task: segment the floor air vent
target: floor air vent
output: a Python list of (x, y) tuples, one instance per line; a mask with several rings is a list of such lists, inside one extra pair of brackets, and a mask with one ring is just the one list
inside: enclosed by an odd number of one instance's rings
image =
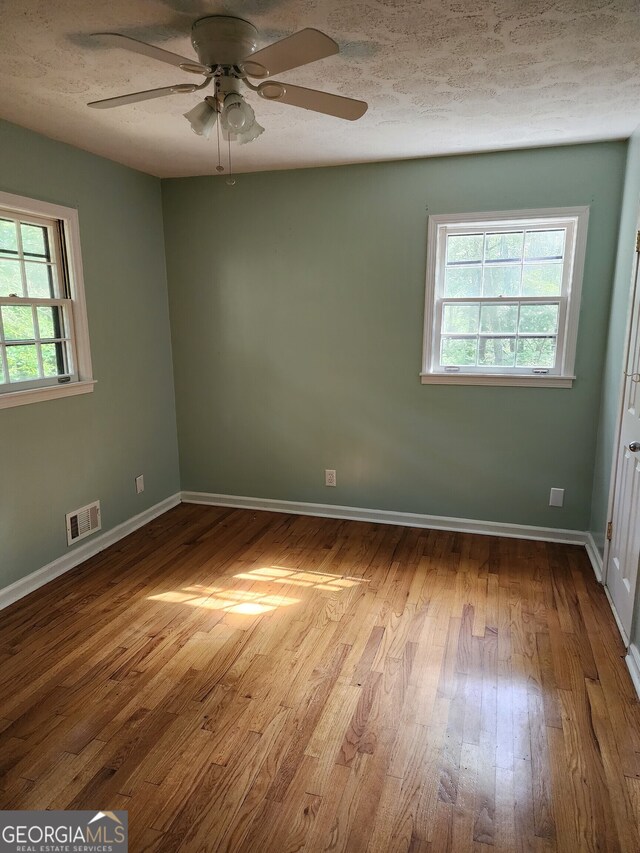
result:
[(67, 543), (70, 545), (101, 529), (100, 502), (98, 501), (66, 514)]

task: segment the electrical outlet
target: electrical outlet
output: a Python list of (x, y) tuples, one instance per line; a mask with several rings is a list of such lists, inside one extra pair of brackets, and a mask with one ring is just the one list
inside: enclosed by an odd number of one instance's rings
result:
[(141, 474), (135, 478), (136, 493), (139, 494), (144, 492), (144, 475)]
[(555, 507), (562, 507), (564, 500), (564, 488), (551, 488), (550, 492), (549, 505)]
[(335, 487), (337, 485), (336, 476), (336, 469), (325, 469), (325, 486)]

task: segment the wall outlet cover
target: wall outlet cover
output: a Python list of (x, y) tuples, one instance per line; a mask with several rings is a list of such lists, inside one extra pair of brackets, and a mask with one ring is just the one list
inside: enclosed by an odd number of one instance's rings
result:
[(562, 507), (564, 500), (564, 488), (551, 488), (550, 492), (549, 505), (555, 507)]
[(335, 487), (337, 484), (336, 473), (336, 469), (325, 469), (325, 485)]
[(136, 493), (139, 494), (144, 492), (144, 475), (141, 474), (135, 478)]

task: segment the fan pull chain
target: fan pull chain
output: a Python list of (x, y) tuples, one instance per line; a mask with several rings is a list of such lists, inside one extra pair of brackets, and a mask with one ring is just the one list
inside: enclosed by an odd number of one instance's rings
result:
[(235, 185), (235, 178), (233, 177), (231, 157), (231, 139), (229, 134), (228, 139), (228, 157), (229, 169), (228, 176), (225, 183), (229, 186)]
[(217, 136), (218, 165), (216, 166), (216, 170), (219, 174), (225, 170), (221, 163), (221, 155), (220, 132), (220, 121), (219, 116), (216, 122)]

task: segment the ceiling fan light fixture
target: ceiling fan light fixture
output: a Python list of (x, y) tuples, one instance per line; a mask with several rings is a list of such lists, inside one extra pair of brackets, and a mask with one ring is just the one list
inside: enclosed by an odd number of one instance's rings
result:
[(255, 120), (248, 130), (236, 135), (236, 140), (241, 144), (245, 144), (255, 140), (257, 138), (264, 132), (264, 128)]
[(230, 93), (225, 98), (222, 113), (222, 120), (223, 126), (229, 133), (240, 133), (247, 130), (253, 121), (255, 121), (255, 115), (251, 107), (246, 103), (241, 95), (236, 93)]
[(216, 123), (217, 115), (217, 111), (206, 101), (202, 101), (186, 113), (184, 113), (184, 117), (188, 120), (194, 133), (207, 139), (210, 138)]
[(252, 108), (239, 93), (230, 93), (225, 97), (221, 117), (221, 124), (226, 138), (243, 144), (252, 141), (258, 137), (264, 130), (257, 122)]

